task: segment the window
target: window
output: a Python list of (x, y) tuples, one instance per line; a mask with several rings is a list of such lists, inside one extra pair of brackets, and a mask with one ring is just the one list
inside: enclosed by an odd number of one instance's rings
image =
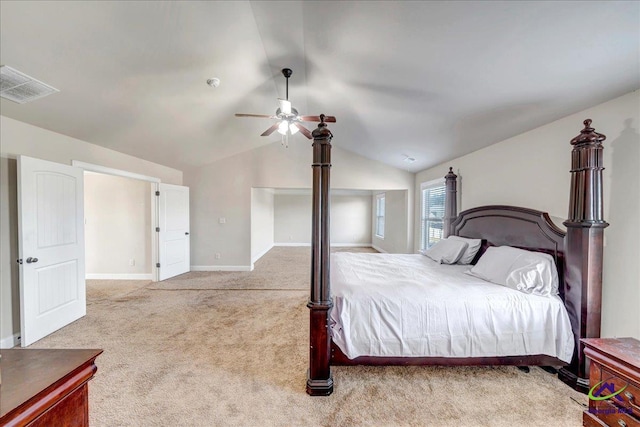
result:
[(437, 180), (421, 184), (421, 239), (420, 250), (426, 250), (443, 238), (443, 223), (445, 208), (445, 182), (442, 178)]
[(385, 220), (385, 193), (376, 196), (376, 230), (375, 235), (380, 238), (384, 238)]

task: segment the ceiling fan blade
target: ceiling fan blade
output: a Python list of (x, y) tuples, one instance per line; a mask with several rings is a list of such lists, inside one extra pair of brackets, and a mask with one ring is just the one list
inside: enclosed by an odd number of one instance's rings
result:
[[(302, 121), (313, 122), (319, 122), (321, 121), (320, 116), (299, 116), (298, 119)], [(335, 123), (337, 119), (333, 116), (325, 116), (324, 121), (327, 122)]]
[(277, 116), (269, 115), (251, 114), (237, 113), (234, 115), (237, 117), (247, 117), (266, 118), (270, 118), (274, 119), (278, 117)]
[(287, 115), (292, 113), (292, 106), (290, 101), (282, 99), (278, 99), (280, 107), (280, 109), (282, 113)]
[(295, 122), (291, 123), (296, 126), (303, 135), (305, 136), (309, 139), (313, 139), (312, 134), (310, 131), (299, 123)]
[(268, 136), (278, 129), (279, 123), (276, 123), (273, 125), (260, 135), (263, 136)]

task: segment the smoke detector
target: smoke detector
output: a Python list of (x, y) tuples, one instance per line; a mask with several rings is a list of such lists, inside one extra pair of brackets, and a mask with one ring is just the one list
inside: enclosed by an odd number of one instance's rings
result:
[(215, 77), (207, 80), (207, 84), (212, 87), (217, 88), (220, 84), (220, 79), (216, 77)]
[(27, 103), (54, 93), (59, 92), (59, 90), (8, 66), (2, 65), (0, 68), (0, 97), (4, 98), (17, 103), (22, 104)]

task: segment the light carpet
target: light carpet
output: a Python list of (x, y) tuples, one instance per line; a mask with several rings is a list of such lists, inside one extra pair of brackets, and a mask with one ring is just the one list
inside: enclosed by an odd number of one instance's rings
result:
[[(311, 397), (305, 394), (306, 372), (308, 361), (308, 291), (289, 289), (308, 281), (308, 267), (293, 265), (287, 255), (271, 253), (272, 262), (280, 265), (269, 282), (269, 287), (285, 290), (191, 290), (161, 289), (147, 282), (90, 281), (88, 285), (88, 311), (85, 317), (34, 344), (32, 348), (104, 348), (104, 353), (97, 358), (98, 372), (90, 384), (90, 420), (92, 426), (464, 426), (580, 426), (586, 397), (572, 390), (552, 375), (536, 367), (526, 374), (513, 367), (333, 367), (335, 390), (330, 397)], [(291, 256), (305, 259), (305, 248), (286, 248), (286, 252), (300, 252)], [(259, 262), (254, 273), (262, 274)]]
[[(267, 290), (309, 290), (311, 247), (274, 247), (256, 262), (253, 271), (249, 272), (244, 271), (240, 272), (190, 272), (155, 284), (149, 288), (158, 289), (206, 290), (211, 289), (246, 290), (254, 289)], [(333, 247), (330, 252), (340, 252), (345, 251), (367, 253), (376, 253), (377, 251), (369, 247), (356, 248), (340, 247)]]

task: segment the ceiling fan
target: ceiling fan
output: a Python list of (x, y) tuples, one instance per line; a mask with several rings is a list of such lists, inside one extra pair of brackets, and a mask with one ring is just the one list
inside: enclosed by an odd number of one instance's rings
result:
[(236, 113), (235, 117), (251, 117), (277, 119), (278, 121), (261, 134), (261, 136), (268, 136), (277, 130), (282, 136), (282, 141), (284, 145), (288, 144), (288, 137), (295, 134), (299, 131), (309, 139), (312, 139), (312, 133), (299, 122), (337, 122), (334, 116), (324, 116), (322, 120), (320, 116), (301, 116), (296, 109), (292, 107), (291, 103), (288, 99), (288, 81), (292, 74), (292, 69), (286, 68), (281, 70), (286, 80), (286, 99), (278, 99), (279, 103), (279, 107), (276, 111), (275, 115), (266, 115), (252, 114)]

